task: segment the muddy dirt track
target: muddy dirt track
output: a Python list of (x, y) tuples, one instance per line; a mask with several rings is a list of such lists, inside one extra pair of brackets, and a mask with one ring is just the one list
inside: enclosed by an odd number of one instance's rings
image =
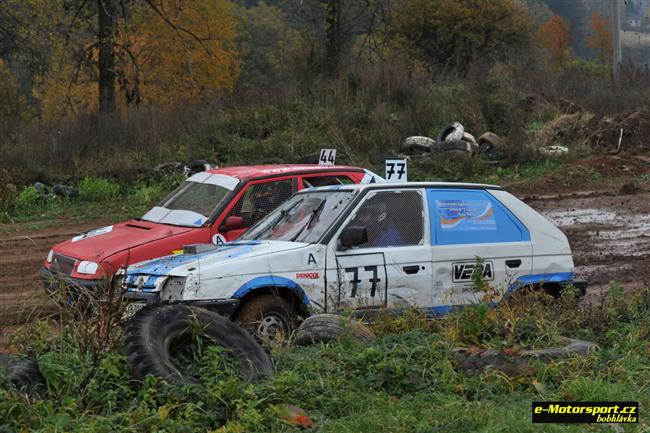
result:
[(102, 221), (73, 225), (62, 220), (58, 225), (49, 228), (33, 229), (34, 223), (26, 224), (17, 224), (13, 232), (0, 234), (0, 248), (2, 252), (0, 256), (0, 339), (3, 326), (26, 321), (35, 315), (49, 314), (55, 310), (53, 306), (48, 307), (49, 302), (45, 297), (39, 283), (38, 272), (51, 246), (61, 241), (72, 237), (80, 233), (102, 225)]
[(570, 240), (577, 272), (579, 276), (587, 279), (590, 284), (589, 293), (596, 294), (603, 291), (611, 281), (616, 281), (631, 290), (650, 286), (650, 213), (650, 192), (640, 192), (633, 194), (603, 194), (595, 192), (526, 200), (528, 204), (535, 208), (560, 227)]

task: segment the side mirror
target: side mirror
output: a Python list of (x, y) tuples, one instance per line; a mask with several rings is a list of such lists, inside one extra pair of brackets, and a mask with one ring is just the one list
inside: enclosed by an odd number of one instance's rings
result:
[(368, 241), (367, 228), (364, 226), (352, 226), (344, 228), (339, 236), (339, 240), (343, 248), (346, 249), (366, 243)]
[(240, 229), (244, 228), (244, 218), (240, 216), (229, 216), (221, 226), (219, 230), (225, 232), (227, 231)]

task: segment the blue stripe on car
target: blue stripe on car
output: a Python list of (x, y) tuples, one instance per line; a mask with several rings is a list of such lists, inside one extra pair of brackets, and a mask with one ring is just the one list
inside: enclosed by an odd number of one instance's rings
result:
[(270, 275), (254, 278), (243, 285), (231, 296), (234, 298), (242, 298), (249, 293), (254, 290), (267, 287), (287, 288), (301, 296), (305, 305), (309, 305), (310, 302), (306, 294), (300, 285), (294, 281), (284, 277)]
[(571, 283), (574, 279), (574, 272), (560, 272), (558, 273), (552, 273), (536, 274), (520, 276), (516, 281), (509, 286), (508, 291), (513, 291), (518, 289), (518, 288), (530, 285), (548, 282), (553, 283)]
[[(513, 292), (522, 287), (534, 284), (547, 283), (563, 283), (570, 284), (574, 279), (574, 273), (570, 272), (560, 272), (556, 273), (534, 274), (521, 276), (513, 283), (509, 287), (506, 294)], [(458, 305), (444, 305), (432, 307), (425, 309), (425, 312), (433, 316), (442, 316), (450, 313), (456, 309), (462, 308), (468, 306), (476, 306), (481, 304), (460, 304)], [(497, 307), (501, 301), (488, 303), (490, 307)], [(505, 299), (505, 294), (502, 299)]]

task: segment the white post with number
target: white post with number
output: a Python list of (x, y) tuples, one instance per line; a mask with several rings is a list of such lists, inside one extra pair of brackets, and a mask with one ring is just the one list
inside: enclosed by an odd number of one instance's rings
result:
[(407, 159), (386, 159), (385, 162), (385, 180), (388, 182), (400, 183), (401, 182), (407, 182)]
[(336, 149), (321, 149), (319, 157), (319, 165), (333, 165), (335, 164), (336, 154)]

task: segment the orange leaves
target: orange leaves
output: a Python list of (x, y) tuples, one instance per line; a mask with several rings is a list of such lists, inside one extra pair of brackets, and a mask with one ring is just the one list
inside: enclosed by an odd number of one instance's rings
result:
[(607, 65), (611, 62), (613, 53), (613, 34), (609, 19), (597, 13), (593, 13), (588, 23), (590, 34), (586, 40), (587, 45), (592, 48), (598, 50), (599, 59), (602, 63)]
[(309, 428), (313, 428), (315, 424), (303, 409), (291, 404), (282, 404), (275, 407), (281, 417), (284, 421), (291, 425), (295, 425), (305, 429)]
[(194, 0), (190, 2), (181, 0), (157, 0), (141, 7), (131, 24), (132, 33), (130, 37), (134, 58), (134, 72), (138, 72), (139, 93), (145, 102), (168, 107), (183, 101), (194, 101), (215, 95), (222, 91), (232, 89), (240, 73), (240, 62), (237, 51), (234, 46), (236, 37), (235, 4), (228, 0)]
[[(232, 0), (142, 0), (130, 2), (129, 13), (115, 16), (115, 65), (118, 110), (143, 103), (167, 109), (190, 100), (193, 102), (214, 97), (233, 88), (240, 74), (240, 60), (237, 46), (236, 5)], [(42, 48), (45, 66), (35, 79), (33, 94), (39, 100), (44, 118), (54, 119), (81, 112), (94, 111), (98, 106), (97, 8), (95, 2), (80, 3), (78, 8), (67, 9), (61, 5), (42, 6), (47, 0), (27, 0), (34, 17), (23, 37)], [(72, 16), (77, 12), (81, 18), (74, 20)]]
[(542, 46), (548, 50), (554, 63), (560, 67), (569, 59), (571, 47), (571, 31), (570, 24), (563, 18), (557, 15), (553, 15), (552, 17), (541, 25), (539, 31), (539, 40)]

